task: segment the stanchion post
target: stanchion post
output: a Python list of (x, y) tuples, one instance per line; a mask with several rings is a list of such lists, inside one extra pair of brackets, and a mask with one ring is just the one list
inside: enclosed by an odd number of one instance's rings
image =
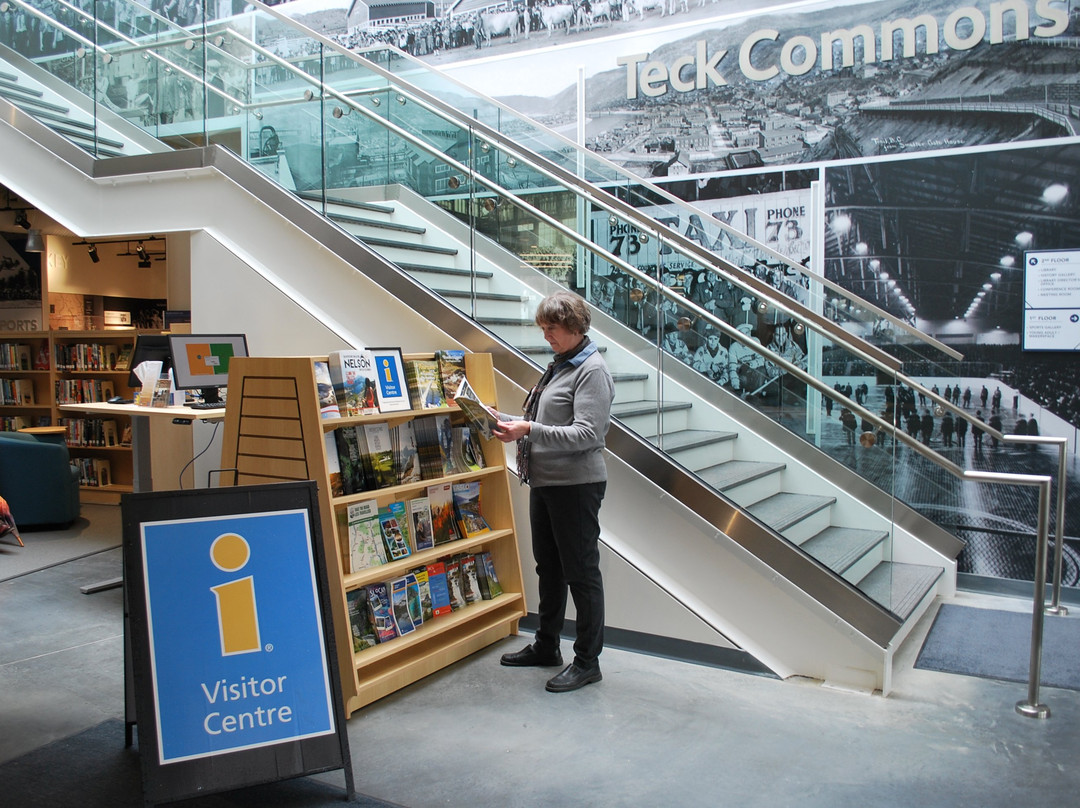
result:
[(1047, 569), (1049, 506), (1051, 481), (1047, 478), (1039, 484), (1039, 503), (1032, 620), (1031, 645), (1029, 667), (1028, 700), (1018, 702), (1015, 708), (1018, 713), (1026, 717), (1046, 719), (1050, 717), (1049, 706), (1039, 703), (1039, 697), (1044, 620), (1045, 586)]
[(1064, 616), (1068, 614), (1068, 609), (1060, 604), (1064, 547), (1064, 522), (1066, 487), (1066, 457), (1067, 439), (1059, 438), (1057, 442), (1058, 452), (1058, 464), (1056, 497), (1055, 548), (1051, 604), (1045, 608), (1045, 612), (1051, 615)]

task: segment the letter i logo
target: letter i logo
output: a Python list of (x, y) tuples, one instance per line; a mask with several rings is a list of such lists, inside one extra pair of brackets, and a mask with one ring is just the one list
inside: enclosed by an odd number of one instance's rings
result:
[[(247, 576), (210, 588), (216, 597), (221, 648), (223, 656), (260, 651), (261, 644), (256, 609), (253, 576)], [(226, 533), (215, 539), (210, 549), (211, 560), (218, 569), (231, 573), (241, 570), (250, 559), (250, 548), (248, 542), (238, 534)]]

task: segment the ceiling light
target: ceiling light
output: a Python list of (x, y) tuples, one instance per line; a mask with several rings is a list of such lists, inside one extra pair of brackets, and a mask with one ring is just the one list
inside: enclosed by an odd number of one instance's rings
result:
[(25, 251), (29, 253), (40, 253), (44, 252), (44, 243), (40, 229), (29, 229), (27, 233), (27, 238)]
[(854, 250), (855, 254), (861, 256), (869, 254), (869, 246), (864, 242), (858, 242), (855, 246)]
[(99, 262), (100, 258), (95, 244), (92, 243), (88, 245), (88, 253), (91, 260), (95, 264)]
[(999, 272), (993, 272), (990, 276), (991, 280), (995, 282), (1000, 281), (1003, 275)]
[(1015, 257), (1011, 255), (1004, 255), (999, 261), (999, 265), (1009, 268), (1015, 266)]
[(1055, 205), (1061, 203), (1065, 199), (1068, 194), (1068, 185), (1061, 183), (1054, 183), (1046, 188), (1042, 195), (1042, 199), (1048, 204)]
[(834, 216), (831, 222), (831, 227), (834, 232), (840, 234), (848, 232), (852, 225), (852, 219), (846, 214), (839, 214)]
[(14, 224), (28, 230), (32, 227), (24, 210), (20, 210), (15, 212)]
[(137, 255), (141, 261), (148, 261), (149, 257), (147, 252), (144, 246), (142, 241), (138, 241), (136, 246), (135, 251)]
[(1015, 236), (1015, 241), (1020, 247), (1025, 248), (1031, 245), (1034, 237), (1032, 233), (1028, 231), (1022, 231)]

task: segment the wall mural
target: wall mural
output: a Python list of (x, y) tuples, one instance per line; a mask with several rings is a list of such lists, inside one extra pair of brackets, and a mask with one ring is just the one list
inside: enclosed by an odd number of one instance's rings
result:
[[(474, 1), (455, 4), (442, 18), (353, 29), (339, 38), (350, 46), (389, 41), (456, 78), (572, 139), (578, 135), (578, 83), (583, 81), (586, 147), (699, 207), (701, 217), (715, 217), (806, 265), (819, 247), (825, 264), (815, 270), (965, 354), (962, 362), (907, 364), (917, 379), (1006, 433), (1036, 428), (1074, 440), (1080, 423), (1080, 367), (1075, 354), (1022, 352), (1020, 341), (1024, 251), (1080, 248), (1080, 202), (1075, 181), (1080, 165), (1079, 13), (1063, 0), (976, 1), (966, 5), (940, 0), (739, 4), (693, 0), (509, 4)], [(818, 442), (825, 449), (967, 540), (961, 571), (1030, 580), (1033, 561), (1034, 492), (971, 493), (909, 451), (847, 436), (838, 411), (827, 405)], [(823, 373), (838, 389), (866, 387), (859, 399), (922, 438), (963, 467), (1052, 474), (1055, 459), (1049, 451), (970, 440), (913, 394), (890, 402), (871, 372), (825, 358)], [(684, 312), (647, 313), (648, 292), (601, 266), (587, 284), (594, 303), (643, 333), (661, 336)], [(596, 215), (592, 235), (618, 256), (694, 296), (694, 267), (658, 266), (656, 249)], [(670, 205), (648, 212), (723, 255), (714, 229)], [(752, 319), (724, 289), (706, 295), (733, 325)], [(780, 285), (791, 280), (766, 262), (742, 255), (735, 263)], [(1080, 585), (1080, 545), (1066, 541), (1065, 582)], [(820, 232), (810, 227), (813, 181), (825, 184)], [(1080, 536), (1080, 508), (1068, 507), (1066, 536)], [(703, 340), (693, 326), (679, 335), (689, 343)], [(1069, 489), (1069, 505), (1080, 504), (1080, 492)], [(892, 335), (870, 334), (886, 347)]]

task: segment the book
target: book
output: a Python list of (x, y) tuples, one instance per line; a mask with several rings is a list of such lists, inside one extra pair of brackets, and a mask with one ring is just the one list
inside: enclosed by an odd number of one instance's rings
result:
[(422, 625), (424, 621), (423, 610), (423, 604), (420, 584), (415, 571), (410, 571), (404, 576), (406, 584), (407, 605), (414, 627), (418, 627)]
[(471, 428), (475, 429), (484, 439), (492, 439), (498, 420), (484, 405), (469, 398), (457, 398), (455, 401), (465, 416)]
[(354, 573), (386, 563), (388, 558), (383, 542), (378, 504), (375, 499), (350, 504), (347, 509), (347, 531), (349, 546), (350, 572)]
[(404, 362), (405, 375), (410, 395), (417, 409), (432, 409), (443, 408), (447, 406), (446, 398), (442, 387), (438, 361), (432, 360), (415, 359)]
[(420, 462), (415, 440), (415, 433), (411, 419), (390, 428), (390, 442), (393, 453), (393, 468), (397, 485), (421, 481), (422, 477)]
[(398, 412), (413, 409), (409, 393), (400, 348), (369, 348), (375, 367), (378, 405), (380, 413)]
[(432, 620), (434, 616), (433, 608), (430, 589), (430, 582), (427, 567), (422, 566), (412, 570), (410, 574), (414, 576), (418, 585), (419, 591), (419, 602), (421, 614), (421, 622), (428, 622)]
[(452, 487), (451, 483), (439, 483), (427, 487), (427, 496), (431, 518), (434, 542), (436, 546), (459, 539), (453, 506)]
[(341, 417), (327, 362), (313, 361), (314, 371), (314, 376), (316, 384), (321, 418), (326, 419)]
[(477, 463), (473, 454), (473, 448), (470, 441), (469, 427), (463, 426), (453, 426), (451, 444), (455, 468), (463, 473), (478, 470), (482, 467)]
[(480, 441), (477, 431), (470, 427), (461, 426), (462, 434), (462, 446), (463, 460), (466, 466), (471, 470), (479, 470), (486, 467), (486, 459), (484, 453), (484, 448)]
[(429, 549), (434, 546), (434, 534), (428, 497), (422, 496), (410, 500), (408, 504), (411, 519), (410, 526), (415, 550), (418, 552), (422, 550)]
[(453, 431), (451, 418), (449, 414), (440, 414), (433, 417), (436, 425), (440, 458), (442, 469), (442, 476), (467, 472), (468, 470), (455, 459), (453, 449)]
[(327, 469), (331, 497), (344, 496), (344, 490), (340, 463), (338, 455), (338, 449), (335, 434), (331, 433), (325, 433), (324, 438)]
[(367, 350), (340, 350), (332, 352), (328, 355), (328, 369), (340, 414), (344, 416), (378, 414), (376, 386), (376, 375), (373, 357)]
[(449, 349), (436, 352), (435, 357), (438, 365), (441, 385), (444, 392), (444, 398), (448, 398), (457, 392), (462, 382), (465, 378), (465, 351), (460, 349)]
[(433, 415), (413, 418), (414, 441), (419, 459), (421, 478), (425, 480), (435, 480), (444, 476), (444, 467), (439, 439), (438, 423)]
[(467, 603), (473, 603), (482, 600), (482, 596), (479, 583), (476, 560), (475, 555), (463, 555), (459, 562), (459, 567), (461, 574), (464, 597)]
[(367, 588), (362, 587), (346, 592), (347, 607), (352, 640), (353, 652), (356, 653), (373, 646), (377, 643), (375, 628), (369, 605)]
[(442, 561), (436, 561), (426, 567), (433, 617), (444, 616), (452, 612), (445, 565)]
[(467, 399), (479, 403), (480, 401), (479, 397), (475, 392), (468, 380), (467, 377), (463, 377), (458, 385), (452, 394), (448, 393), (449, 397), (456, 401), (459, 399)]
[(391, 606), (390, 613), (399, 637), (411, 633), (416, 627), (410, 614), (408, 584), (407, 579), (403, 576), (388, 582)]
[(463, 608), (467, 605), (464, 593), (464, 588), (460, 566), (460, 559), (457, 557), (451, 557), (444, 562), (451, 608), (454, 612)]
[(385, 642), (398, 636), (391, 612), (391, 605), (389, 591), (385, 583), (378, 583), (370, 584), (367, 588), (369, 607), (371, 612), (377, 638), (380, 643)]
[(364, 467), (362, 449), (357, 427), (352, 425), (340, 427), (334, 431), (338, 462), (341, 474), (343, 491), (345, 495), (363, 492), (370, 489)]
[(493, 599), (502, 594), (503, 590), (496, 573), (493, 559), (490, 551), (482, 551), (476, 554), (477, 572), (483, 599)]
[(370, 466), (373, 482), (375, 488), (386, 488), (396, 484), (397, 480), (394, 470), (394, 453), (391, 445), (390, 428), (385, 422), (365, 424), (362, 427), (366, 448), (365, 473)]
[(461, 533), (465, 537), (470, 538), (490, 531), (490, 527), (483, 516), (481, 508), (481, 485), (480, 481), (452, 483), (452, 496), (457, 523)]
[(379, 509), (378, 513), (382, 537), (386, 551), (387, 562), (395, 561), (408, 557), (411, 553), (408, 537), (407, 519), (403, 502), (395, 502)]

